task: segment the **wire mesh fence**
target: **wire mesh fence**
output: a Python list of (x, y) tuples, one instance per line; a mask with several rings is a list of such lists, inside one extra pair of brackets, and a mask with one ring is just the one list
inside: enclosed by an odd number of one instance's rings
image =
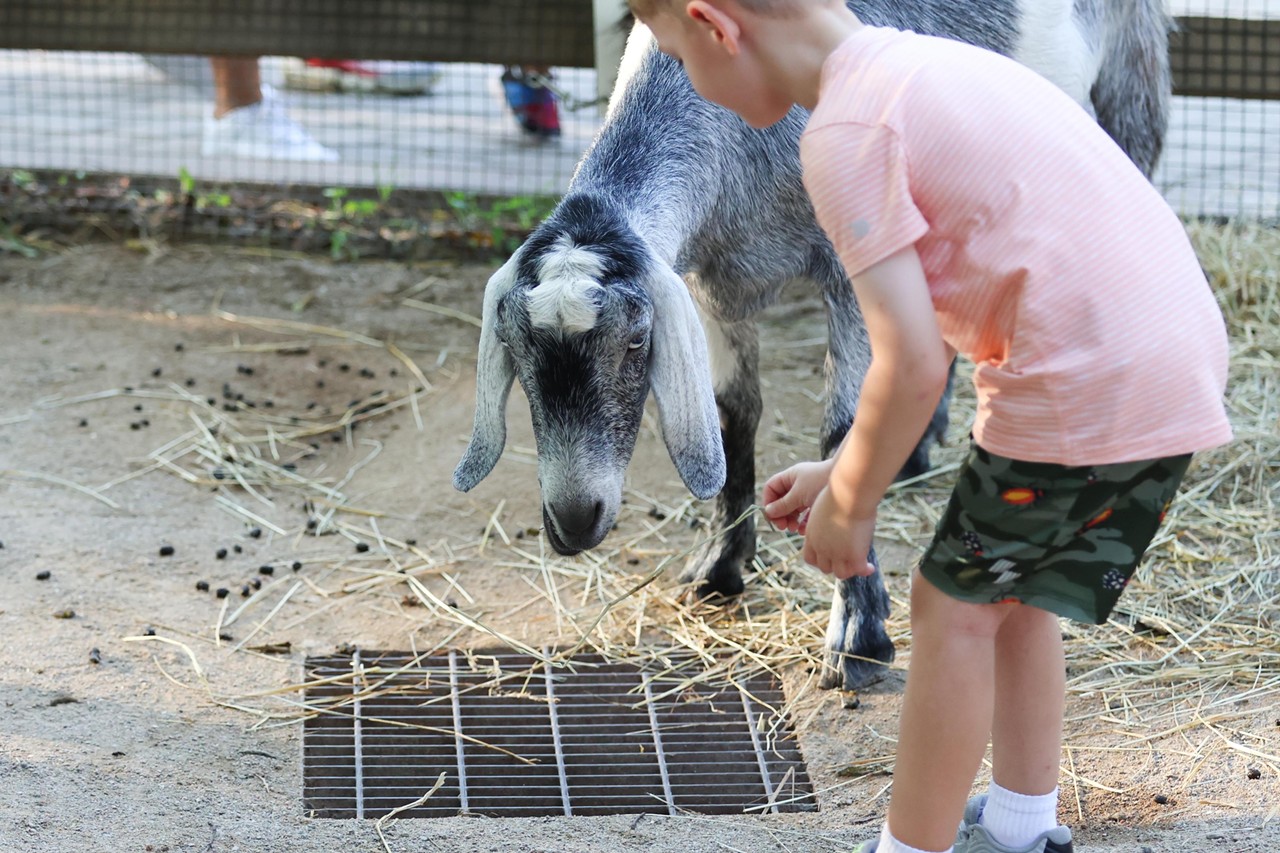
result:
[(1179, 31), (1173, 36), (1171, 57), (1176, 91), (1163, 158), (1154, 178), (1157, 185), (1176, 209), (1189, 216), (1280, 219), (1280, 0), (1175, 0), (1173, 10), (1178, 15)]
[[(209, 236), (251, 236), (290, 246), (385, 254), (452, 233), (471, 243), (488, 241), (498, 219), (531, 220), (563, 189), (602, 121), (601, 99), (624, 34), (622, 0), (372, 0), (357, 7), (334, 0), (55, 0), (0, 0), (0, 112), (0, 222), (57, 229), (89, 213), (95, 228), (145, 232), (174, 227)], [(1171, 42), (1177, 95), (1156, 184), (1184, 215), (1280, 220), (1280, 0), (1179, 0), (1172, 9), (1182, 26)], [(334, 247), (334, 220), (359, 226), (341, 229), (343, 245)], [(481, 198), (509, 200), (496, 211)]]
[[(193, 56), (7, 51), (0, 55), (0, 101), (6, 120), (0, 134), (0, 157), (5, 167), (175, 177), (184, 171), (198, 180), (455, 190), (490, 194), (553, 193), (565, 186), (574, 161), (592, 138), (598, 119), (594, 109), (570, 111), (560, 107), (531, 132), (522, 129), (504, 99), (502, 67), (471, 63), (343, 63), (346, 69), (280, 57), (211, 59)], [(594, 73), (584, 69), (561, 69), (552, 80), (568, 96), (586, 101), (594, 90)], [(324, 86), (352, 88), (363, 85), (374, 91), (325, 91)], [(216, 120), (214, 112), (231, 110)]]

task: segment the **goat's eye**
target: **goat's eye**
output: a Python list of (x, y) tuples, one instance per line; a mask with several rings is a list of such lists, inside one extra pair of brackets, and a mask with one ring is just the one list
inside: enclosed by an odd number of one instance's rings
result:
[(643, 348), (648, 341), (648, 333), (642, 333), (634, 336), (628, 343), (628, 349), (633, 351)]

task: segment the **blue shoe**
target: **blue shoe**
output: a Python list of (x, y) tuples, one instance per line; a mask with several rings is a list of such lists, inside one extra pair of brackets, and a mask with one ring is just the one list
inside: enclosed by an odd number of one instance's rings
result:
[(1014, 848), (1003, 845), (996, 841), (979, 822), (987, 800), (986, 794), (974, 797), (968, 801), (954, 847), (954, 853), (1074, 853), (1070, 828), (1063, 826), (1058, 826), (1043, 833), (1027, 846)]
[(520, 68), (507, 68), (501, 78), (505, 99), (520, 125), (529, 134), (545, 138), (558, 137), (561, 133), (558, 110), (554, 94), (545, 86), (528, 78)]

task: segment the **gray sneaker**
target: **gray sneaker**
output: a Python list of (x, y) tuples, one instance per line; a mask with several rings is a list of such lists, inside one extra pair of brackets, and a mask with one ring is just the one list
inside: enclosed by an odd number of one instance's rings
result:
[(1074, 853), (1070, 828), (1063, 826), (1058, 826), (1043, 833), (1026, 847), (1013, 848), (998, 843), (979, 822), (987, 799), (987, 795), (980, 795), (968, 800), (963, 820), (954, 845), (954, 853)]

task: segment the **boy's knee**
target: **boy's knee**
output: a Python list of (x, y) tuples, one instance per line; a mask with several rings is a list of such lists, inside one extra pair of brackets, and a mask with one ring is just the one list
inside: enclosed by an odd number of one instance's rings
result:
[(912, 629), (914, 634), (919, 628), (942, 631), (950, 635), (967, 635), (977, 637), (994, 638), (1005, 619), (1017, 605), (995, 604), (976, 604), (955, 599), (940, 590), (925, 578), (918, 569), (913, 572), (910, 605)]

